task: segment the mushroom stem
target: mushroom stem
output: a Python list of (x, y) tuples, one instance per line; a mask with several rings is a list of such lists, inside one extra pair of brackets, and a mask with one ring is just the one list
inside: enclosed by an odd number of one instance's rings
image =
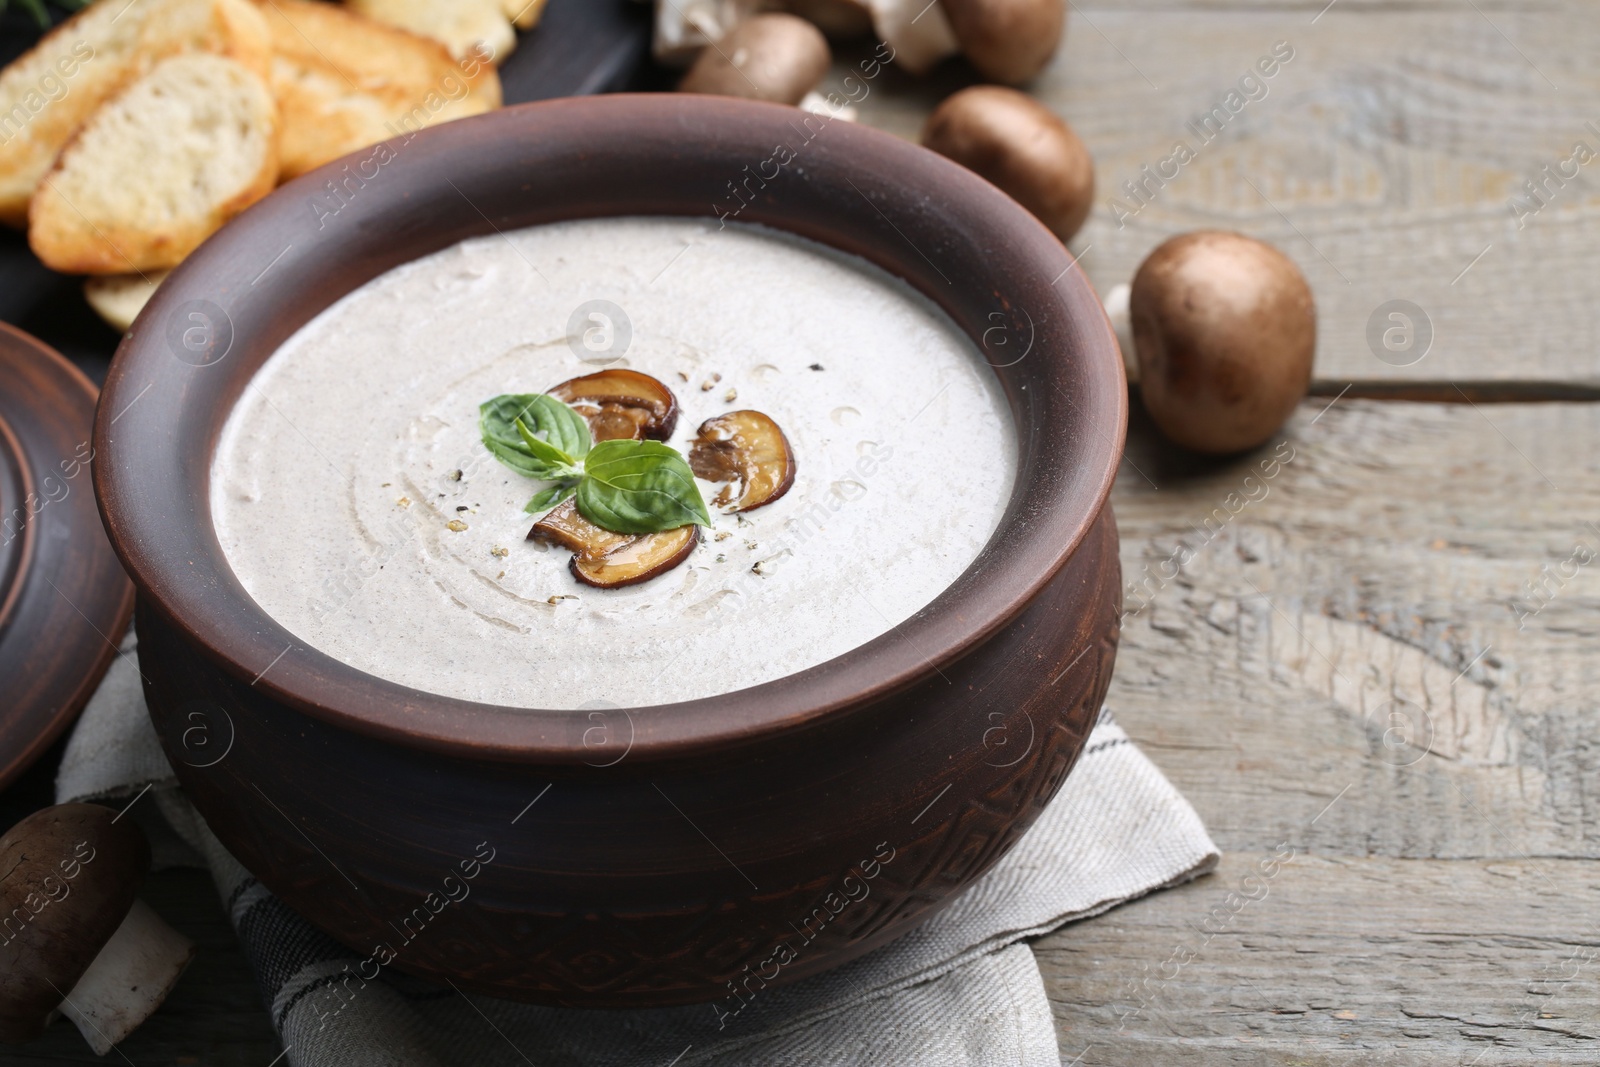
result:
[(913, 75), (924, 75), (941, 61), (959, 51), (959, 44), (951, 23), (939, 2), (926, 3), (921, 0), (868, 0), (875, 32), (894, 50), (896, 64)]
[(758, 5), (758, 0), (673, 0), (657, 4), (652, 51), (658, 61), (671, 66), (688, 66), (706, 45), (719, 41), (741, 23), (753, 15)]
[(105, 1055), (156, 1010), (193, 958), (195, 946), (188, 938), (169, 927), (144, 901), (135, 899), (128, 914), (60, 1005), (61, 1012), (72, 1021), (97, 1055)]
[(1130, 304), (1131, 284), (1119, 283), (1111, 288), (1104, 299), (1104, 307), (1117, 339), (1123, 360), (1128, 382), (1134, 384), (1139, 382), (1138, 363), (1132, 337), (1130, 315)]

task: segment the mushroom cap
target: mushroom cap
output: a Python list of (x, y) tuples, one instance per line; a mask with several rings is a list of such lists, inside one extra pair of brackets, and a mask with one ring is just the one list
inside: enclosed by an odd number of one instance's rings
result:
[(1065, 242), (1082, 226), (1092, 208), (1095, 179), (1092, 156), (1070, 126), (1043, 104), (1020, 91), (997, 86), (974, 86), (951, 95), (934, 111), (923, 130), (923, 145), (969, 168), (1017, 200)]
[(831, 64), (831, 54), (823, 33), (808, 21), (790, 14), (776, 13), (755, 16), (734, 28), (719, 41), (704, 49), (679, 85), (679, 91), (739, 97), (795, 105), (824, 78)]
[(1160, 429), (1177, 444), (1200, 451), (1225, 455), (1261, 445), (1275, 434), (1308, 390), (1316, 341), (1316, 310), (1310, 288), (1294, 263), (1274, 247), (1238, 233), (1199, 230), (1170, 239), (1150, 254), (1133, 278), (1129, 303), (1143, 402)]
[(1066, 17), (1065, 0), (940, 0), (963, 53), (983, 77), (1014, 86), (1029, 81), (1046, 66), (1055, 53), (1063, 34)]
[(150, 849), (143, 833), (131, 820), (114, 822), (117, 812), (95, 804), (66, 804), (43, 809), (20, 821), (0, 838), (0, 934), (0, 1040), (15, 1042), (39, 1037), (51, 1015), (80, 978), (127, 915), (150, 864)]

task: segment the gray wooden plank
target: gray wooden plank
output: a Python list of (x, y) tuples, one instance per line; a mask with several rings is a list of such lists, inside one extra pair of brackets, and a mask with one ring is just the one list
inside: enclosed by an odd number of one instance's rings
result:
[[(1078, 128), (1096, 158), (1098, 190), (1092, 220), (1070, 245), (1101, 292), (1129, 279), (1145, 253), (1172, 233), (1203, 227), (1234, 228), (1274, 242), (1300, 263), (1318, 297), (1321, 320), (1316, 376), (1321, 383), (1474, 380), (1600, 384), (1600, 284), (1590, 266), (1600, 232), (1600, 163), (1577, 167), (1577, 179), (1549, 187), (1547, 207), (1518, 219), (1509, 207), (1512, 193), (1570, 156), (1579, 140), (1600, 154), (1600, 75), (1589, 60), (1600, 43), (1600, 12), (1587, 5), (1321, 3), (1075, 3), (1063, 52), (1030, 90)], [(913, 139), (933, 106), (969, 78), (960, 64), (948, 64), (925, 82), (890, 74), (857, 84), (862, 121)], [(1422, 307), (1433, 334), (1428, 354), (1405, 366), (1421, 349), (1376, 354), (1368, 341), (1369, 321), (1383, 304), (1400, 298)], [(1215, 106), (1224, 106), (1240, 78), (1280, 40), (1295, 53), (1207, 144), (1187, 123)], [(1187, 165), (1167, 164), (1168, 181), (1146, 179), (1142, 167), (1160, 168), (1180, 140), (1196, 153)], [(835, 88), (858, 57), (845, 50), (835, 70)], [(1147, 181), (1142, 205), (1123, 184)]]
[(1171, 1064), (1336, 1067), (1594, 1064), (1600, 1041), (1600, 926), (1600, 867), (1557, 860), (1479, 861), (1360, 859), (1301, 852), (1274, 868), (1275, 850), (1227, 854), (1215, 876), (1140, 901), (1043, 938), (1035, 947), (1055, 1014), (1062, 1061), (1080, 1067), (1164, 1067)]
[[(1176, 452), (1137, 416), (1115, 492), (1129, 607), (1109, 702), (1130, 733), (1195, 805), (1226, 855), (1218, 875), (1067, 928), (1036, 945), (1056, 1014), (1064, 1062), (1086, 1064), (1539, 1064), (1596, 1062), (1600, 1025), (1594, 961), (1600, 950), (1600, 853), (1595, 642), (1600, 625), (1600, 409), (1591, 404), (1398, 404), (1344, 399), (1307, 401), (1279, 440), (1248, 456), (1216, 461)], [(1259, 865), (1274, 854), (1294, 857), (1266, 873)]]
[[(1600, 662), (1592, 653), (1600, 630), (1600, 489), (1600, 408), (1587, 404), (1433, 405), (1318, 399), (1303, 404), (1282, 440), (1244, 458), (1209, 462), (1178, 455), (1137, 419), (1114, 496), (1121, 532), (1128, 610), (1110, 699), (1132, 733), (1195, 804), (1223, 848), (1258, 848), (1285, 838), (1323, 852), (1419, 858), (1595, 857), (1600, 854), (1600, 750), (1594, 743)], [(1310, 821), (1333, 797), (1343, 795), (1336, 817)]]

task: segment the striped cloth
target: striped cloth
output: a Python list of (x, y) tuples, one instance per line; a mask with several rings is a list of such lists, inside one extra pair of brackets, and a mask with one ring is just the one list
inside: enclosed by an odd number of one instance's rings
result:
[(277, 900), (219, 844), (177, 787), (145, 715), (132, 656), (118, 661), (70, 740), (57, 785), (58, 801), (128, 796), (153, 786), (139, 821), (155, 832), (158, 860), (202, 862), (210, 868), (293, 1067), (439, 1067), (467, 1063), (489, 1067), (780, 1065), (916, 1064), (923, 1067), (1060, 1064), (1051, 1011), (1028, 938), (1213, 870), (1220, 855), (1193, 809), (1106, 713), (1094, 730), (1084, 755), (1044, 814), (1011, 852), (949, 907), (898, 941), (845, 966), (755, 998), (734, 1018), (721, 1020), (708, 1004), (656, 1010), (604, 1011), (539, 1007), (476, 995), (386, 971), (352, 996), (345, 978), (360, 960)]

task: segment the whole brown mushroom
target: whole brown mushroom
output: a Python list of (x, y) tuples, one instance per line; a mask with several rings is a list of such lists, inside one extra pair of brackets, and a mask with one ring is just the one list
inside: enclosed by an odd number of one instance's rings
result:
[(951, 95), (932, 113), (924, 129), (921, 142), (927, 147), (963, 165), (995, 184), (1034, 214), (1065, 243), (1077, 232), (1091, 211), (1095, 180), (1092, 156), (1070, 126), (1041, 103), (1019, 91), (997, 86), (974, 86)]
[(194, 944), (171, 928), (135, 895), (150, 864), (150, 847), (137, 825), (107, 808), (90, 804), (63, 804), (30, 815), (0, 837), (0, 1042), (21, 1042), (37, 1037), (59, 1012), (71, 1019), (97, 1054), (105, 1055), (158, 1007), (193, 957)]
[(683, 92), (730, 96), (794, 105), (823, 80), (831, 65), (831, 54), (825, 36), (814, 25), (792, 14), (777, 13), (760, 15), (743, 22), (718, 41), (703, 50), (678, 87)]
[(1022, 84), (1034, 78), (1054, 56), (1062, 36), (1066, 18), (1065, 0), (940, 0), (964, 55), (978, 72), (987, 79), (1011, 85)]
[(1309, 385), (1316, 340), (1316, 315), (1312, 293), (1297, 266), (1274, 247), (1235, 232), (1199, 231), (1172, 238), (1153, 251), (1135, 274), (1128, 303), (1143, 402), (1158, 427), (1174, 442), (1197, 451), (1218, 454), (1236, 453), (1264, 443), (1277, 432), (1304, 396)]

